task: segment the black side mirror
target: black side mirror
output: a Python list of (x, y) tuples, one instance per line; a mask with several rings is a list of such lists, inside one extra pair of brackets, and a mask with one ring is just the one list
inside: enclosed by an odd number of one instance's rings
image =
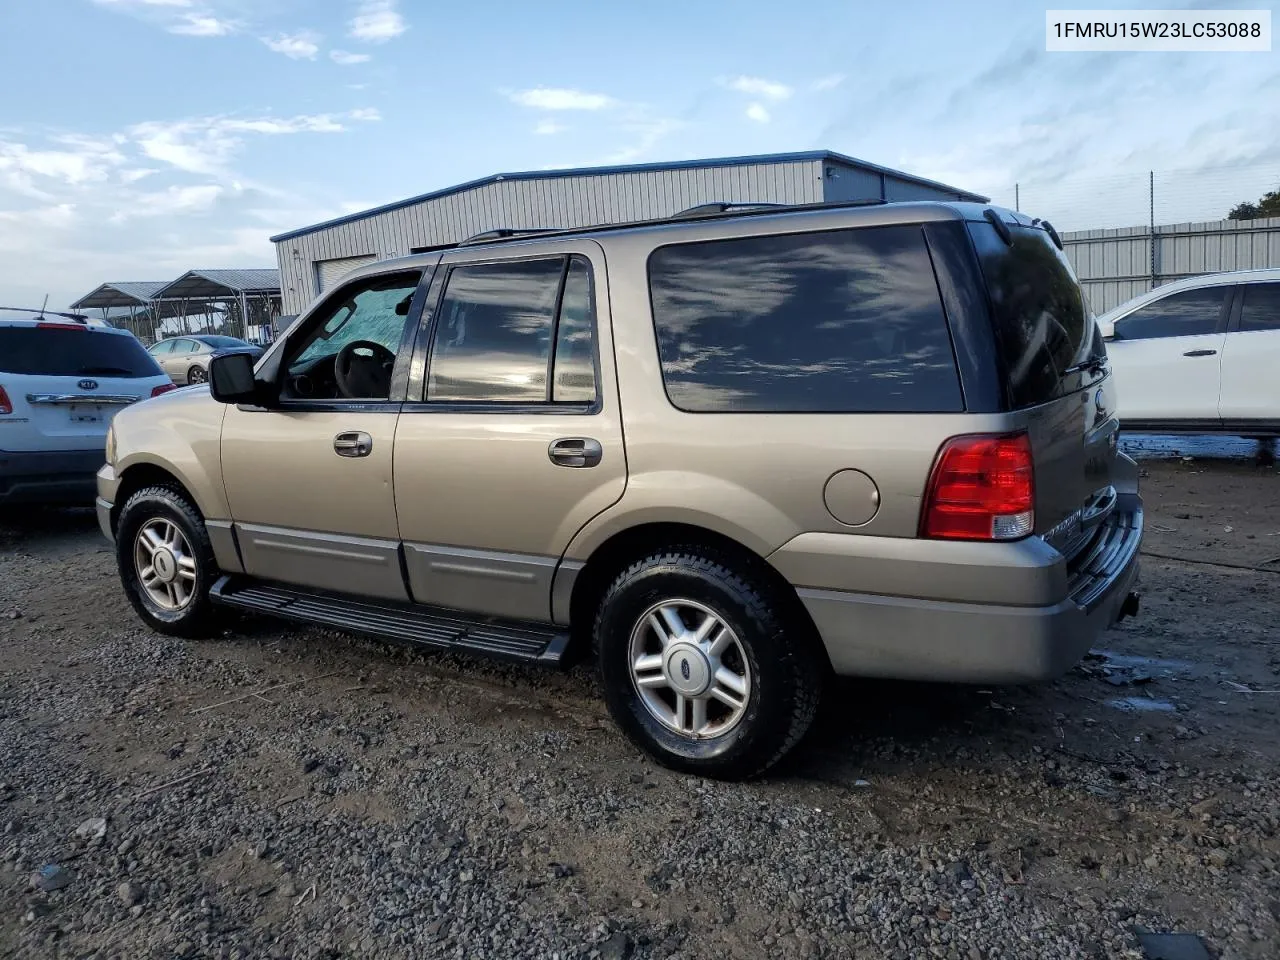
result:
[(254, 359), (244, 352), (212, 357), (209, 366), (209, 378), (211, 394), (215, 400), (223, 403), (234, 404), (246, 403), (250, 404), (258, 402), (259, 392), (254, 375)]

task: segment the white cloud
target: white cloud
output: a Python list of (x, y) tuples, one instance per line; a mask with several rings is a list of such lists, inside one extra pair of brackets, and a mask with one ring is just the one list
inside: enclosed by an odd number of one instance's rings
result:
[(778, 102), (788, 99), (793, 93), (792, 89), (785, 84), (757, 77), (745, 76), (739, 76), (726, 81), (725, 85), (735, 91), (774, 102)]
[(236, 21), (225, 20), (209, 15), (186, 13), (181, 20), (167, 27), (168, 32), (180, 35), (199, 37), (217, 37), (229, 35), (239, 29), (239, 25)]
[(833, 89), (839, 86), (847, 77), (843, 74), (836, 73), (820, 78), (811, 84), (811, 89), (816, 92), (819, 92)]
[(576, 110), (595, 111), (607, 109), (616, 105), (616, 101), (607, 95), (564, 88), (553, 88), (538, 87), (530, 89), (508, 93), (509, 99), (516, 104), (530, 108), (555, 111)]
[(533, 132), (537, 135), (554, 135), (564, 131), (568, 128), (564, 125), (552, 120), (541, 120), (535, 127)]
[(303, 30), (292, 34), (279, 34), (274, 37), (260, 37), (261, 42), (274, 52), (279, 53), (294, 60), (307, 59), (314, 60), (319, 50), (320, 35), (310, 30)]
[(370, 43), (383, 43), (398, 37), (409, 29), (402, 15), (396, 9), (395, 0), (362, 0), (357, 15), (349, 21), (349, 36), (360, 41)]
[(15, 189), (30, 188), (22, 192), (44, 195), (35, 184), (35, 178), (42, 178), (71, 186), (107, 180), (112, 168), (124, 162), (125, 158), (111, 143), (84, 137), (70, 136), (57, 139), (59, 144), (70, 149), (33, 150), (23, 143), (0, 141), (0, 173)]
[(121, 206), (110, 218), (113, 223), (120, 223), (137, 217), (162, 217), (210, 211), (227, 189), (220, 184), (201, 184), (188, 186), (171, 186), (164, 190), (127, 195), (122, 200)]
[(379, 109), (372, 107), (354, 109), (348, 113), (348, 117), (353, 120), (366, 122), (375, 121), (380, 121), (382, 118)]
[(135, 125), (128, 130), (131, 139), (144, 156), (188, 173), (213, 175), (225, 172), (226, 165), (243, 144), (242, 134), (281, 135), (304, 133), (338, 133), (346, 129), (340, 116), (331, 114), (318, 114), (289, 117), (228, 118), (224, 117), (199, 118), (170, 122), (154, 121)]
[(746, 116), (750, 119), (758, 123), (768, 123), (771, 118), (767, 109), (761, 103), (753, 102), (746, 108)]
[(329, 55), (331, 60), (337, 64), (343, 66), (348, 66), (355, 65), (367, 62), (371, 59), (370, 55), (349, 52), (343, 50), (335, 49), (330, 51)]
[(631, 144), (612, 153), (605, 158), (605, 164), (622, 164), (641, 161), (650, 157), (653, 150), (661, 141), (677, 131), (688, 125), (684, 122), (670, 118), (649, 118), (639, 117), (622, 124), (622, 130), (635, 138)]

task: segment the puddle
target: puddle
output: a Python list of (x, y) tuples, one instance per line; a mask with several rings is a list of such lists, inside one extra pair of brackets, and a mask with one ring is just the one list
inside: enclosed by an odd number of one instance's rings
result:
[(1228, 460), (1253, 462), (1259, 453), (1259, 441), (1237, 437), (1208, 435), (1180, 435), (1122, 434), (1120, 440), (1121, 449), (1135, 459), (1175, 459), (1186, 456), (1208, 460)]
[(1121, 654), (1101, 649), (1091, 649), (1088, 653), (1089, 658), (1101, 660), (1104, 666), (1134, 671), (1143, 671), (1151, 674), (1160, 673), (1169, 674), (1188, 671), (1194, 666), (1193, 662)]
[(1107, 706), (1126, 712), (1176, 712), (1176, 706), (1169, 701), (1140, 696), (1117, 698), (1105, 701)]

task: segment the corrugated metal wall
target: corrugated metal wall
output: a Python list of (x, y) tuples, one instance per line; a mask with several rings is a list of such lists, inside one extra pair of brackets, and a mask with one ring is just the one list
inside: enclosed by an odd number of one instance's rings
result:
[(1064, 247), (1095, 312), (1100, 314), (1163, 283), (1200, 274), (1236, 270), (1280, 267), (1280, 217), (1249, 221), (1219, 221), (1156, 226), (1154, 237), (1146, 227), (1071, 232), (1063, 234)]
[[(823, 162), (797, 161), (513, 180), (493, 183), (281, 241), (277, 246), (285, 314), (301, 313), (316, 295), (317, 262), (341, 258), (373, 255), (382, 258), (407, 254), (418, 248), (456, 242), (489, 229), (556, 226), (570, 227), (664, 217), (708, 201), (811, 203), (824, 201)], [(875, 176), (875, 191), (858, 196), (879, 197), (879, 176)]]

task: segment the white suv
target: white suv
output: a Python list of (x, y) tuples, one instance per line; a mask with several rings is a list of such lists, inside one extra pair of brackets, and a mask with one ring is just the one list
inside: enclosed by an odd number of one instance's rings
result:
[(0, 316), (0, 506), (16, 503), (94, 502), (95, 474), (105, 461), (105, 439), (112, 417), (121, 407), (175, 388), (172, 383), (131, 332), (77, 320), (16, 319)]
[(1224, 433), (1257, 437), (1280, 435), (1280, 268), (1204, 275), (1163, 285), (1097, 318), (1117, 384), (1118, 415), (1125, 430), (1192, 433)]

